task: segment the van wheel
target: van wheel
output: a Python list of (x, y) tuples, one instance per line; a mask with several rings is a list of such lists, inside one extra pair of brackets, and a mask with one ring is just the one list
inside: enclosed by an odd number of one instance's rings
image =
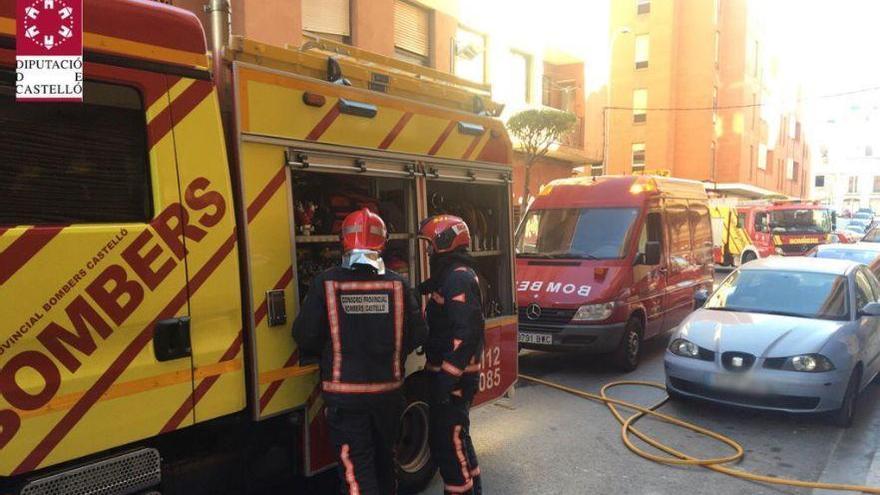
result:
[(741, 257), (741, 265), (748, 263), (757, 259), (757, 257), (753, 252), (749, 251), (744, 253), (743, 253)]
[(396, 447), (397, 459), (397, 473), (400, 494), (414, 494), (423, 491), (434, 477), (437, 467), (431, 456), (428, 440), (429, 436), (429, 407), (427, 399), (428, 389), (428, 381), (425, 375), (417, 375), (406, 381), (406, 397), (407, 403), (401, 418), (400, 430)]
[(633, 316), (627, 323), (620, 343), (612, 356), (612, 360), (615, 366), (626, 372), (634, 371), (639, 365), (642, 349), (643, 326), (639, 318)]

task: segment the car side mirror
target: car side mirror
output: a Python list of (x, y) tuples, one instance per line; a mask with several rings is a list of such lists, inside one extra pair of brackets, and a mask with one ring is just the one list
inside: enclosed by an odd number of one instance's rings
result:
[(654, 241), (647, 241), (645, 247), (645, 252), (641, 254), (641, 264), (653, 266), (660, 264), (661, 254), (661, 247), (660, 242)]
[(699, 288), (701, 289), (696, 290), (694, 294), (694, 309), (700, 308), (704, 306), (710, 296), (710, 294), (708, 290), (704, 288)]
[(859, 317), (880, 317), (880, 302), (870, 302), (863, 307), (859, 311)]

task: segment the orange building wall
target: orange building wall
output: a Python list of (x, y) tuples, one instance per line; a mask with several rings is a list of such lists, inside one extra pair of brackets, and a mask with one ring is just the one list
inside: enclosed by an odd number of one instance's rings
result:
[[(611, 111), (610, 147), (608, 173), (631, 174), (631, 145), (643, 141), (646, 146), (646, 170), (667, 169), (676, 177), (716, 182), (745, 183), (795, 196), (806, 196), (806, 180), (809, 176), (809, 157), (802, 134), (797, 142), (784, 139), (785, 129), (783, 124), (778, 143), (767, 143), (768, 122), (762, 122), (760, 109), (745, 107), (753, 104), (753, 94), (760, 105), (764, 85), (775, 84), (770, 74), (764, 74), (763, 59), (755, 60), (754, 41), (758, 36), (748, 9), (748, 0), (656, 0), (651, 2), (651, 13), (636, 15), (636, 1), (611, 1), (612, 64), (611, 75), (612, 107), (627, 108)], [(671, 111), (648, 110), (646, 124), (634, 124), (632, 120), (632, 91), (637, 88), (648, 88), (648, 108), (697, 108), (706, 110)], [(648, 32), (650, 39), (649, 68), (640, 70), (634, 68), (635, 36)], [(791, 180), (785, 178), (785, 157), (791, 157), (801, 164), (798, 176)], [(770, 151), (766, 171), (757, 168), (759, 145), (762, 141)], [(712, 119), (713, 87), (718, 87), (716, 121)], [(715, 30), (719, 33), (719, 64), (715, 63)], [(613, 34), (625, 26), (630, 28), (631, 34)], [(722, 6), (717, 18), (714, 11), (716, 4)], [(714, 163), (712, 151), (713, 140), (715, 144)], [(797, 118), (795, 113), (785, 119)]]

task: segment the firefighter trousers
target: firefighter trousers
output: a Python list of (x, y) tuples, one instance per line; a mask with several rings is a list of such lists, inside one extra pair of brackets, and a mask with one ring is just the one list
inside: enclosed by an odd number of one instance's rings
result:
[(395, 456), (394, 449), (397, 438), (400, 418), (403, 411), (403, 399), (390, 401), (368, 408), (354, 408), (335, 406), (327, 406), (327, 417), (330, 436), (334, 446), (338, 462), (337, 470), (340, 480), (340, 493), (344, 495), (393, 495), (397, 493), (397, 483), (395, 473)]
[(444, 482), (444, 494), (453, 494), (482, 495), (480, 471), (477, 458), (470, 435), (469, 409), (477, 386), (476, 377), (465, 376), (454, 389), (450, 401), (441, 404), (433, 401), (430, 405), (430, 427), (429, 438), (432, 457), (437, 464)]

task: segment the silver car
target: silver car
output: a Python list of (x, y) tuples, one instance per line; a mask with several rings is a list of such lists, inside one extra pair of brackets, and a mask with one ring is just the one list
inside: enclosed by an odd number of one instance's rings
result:
[(695, 304), (702, 307), (686, 318), (672, 336), (664, 359), (669, 396), (674, 399), (697, 398), (733, 405), (791, 412), (829, 412), (834, 422), (842, 427), (851, 425), (858, 394), (880, 371), (880, 291), (880, 282), (864, 265), (849, 260), (771, 257), (749, 263), (730, 274), (710, 297), (706, 292), (697, 295)]

